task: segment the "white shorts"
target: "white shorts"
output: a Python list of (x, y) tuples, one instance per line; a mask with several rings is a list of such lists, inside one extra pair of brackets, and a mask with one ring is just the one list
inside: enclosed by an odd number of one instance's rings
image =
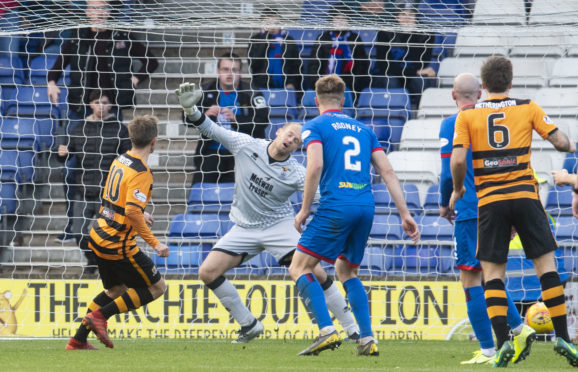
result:
[(222, 237), (214, 246), (212, 249), (235, 255), (243, 255), (243, 262), (248, 260), (257, 255), (263, 251), (269, 252), (278, 262), (284, 257), (295, 250), (300, 237), (299, 232), (295, 229), (293, 220), (287, 219), (265, 229), (249, 229), (234, 225), (229, 232)]

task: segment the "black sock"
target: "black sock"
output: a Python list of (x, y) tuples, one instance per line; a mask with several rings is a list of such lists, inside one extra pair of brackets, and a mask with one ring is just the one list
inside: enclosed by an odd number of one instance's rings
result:
[[(113, 301), (110, 297), (106, 295), (104, 291), (96, 296), (88, 306), (87, 314), (91, 312), (99, 309)], [(86, 342), (88, 336), (90, 332), (84, 325), (80, 325), (75, 334), (74, 337), (77, 341), (82, 342)]]
[(540, 279), (542, 290), (542, 298), (544, 303), (548, 309), (554, 326), (556, 337), (564, 339), (566, 342), (570, 342), (567, 324), (567, 317), (565, 299), (564, 290), (558, 273), (554, 271), (543, 274)]
[(154, 300), (148, 288), (129, 288), (123, 295), (118, 297), (112, 302), (100, 309), (103, 316), (107, 319), (116, 314), (124, 313), (138, 308)]
[(497, 349), (499, 350), (508, 339), (508, 333), (507, 314), (508, 304), (506, 295), (504, 282), (500, 279), (494, 279), (487, 282), (485, 286), (485, 295), (488, 314), (497, 339)]

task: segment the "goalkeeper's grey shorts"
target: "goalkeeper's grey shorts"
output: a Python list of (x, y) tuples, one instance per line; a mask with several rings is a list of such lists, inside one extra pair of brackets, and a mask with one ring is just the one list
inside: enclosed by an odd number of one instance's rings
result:
[(266, 228), (252, 229), (244, 228), (236, 225), (216, 243), (213, 249), (222, 252), (234, 255), (244, 255), (243, 262), (248, 260), (265, 250), (271, 254), (278, 262), (284, 257), (291, 253), (295, 250), (300, 237), (299, 232), (294, 228), (294, 219), (285, 219), (272, 226)]

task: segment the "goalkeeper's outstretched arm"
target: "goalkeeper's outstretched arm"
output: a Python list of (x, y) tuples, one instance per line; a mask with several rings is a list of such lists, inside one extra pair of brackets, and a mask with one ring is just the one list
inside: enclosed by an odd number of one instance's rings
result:
[(255, 141), (254, 138), (246, 134), (228, 130), (213, 122), (213, 121), (198, 110), (197, 105), (202, 98), (203, 93), (201, 89), (196, 87), (196, 84), (182, 83), (175, 92), (183, 109), (185, 115), (191, 124), (198, 128), (203, 135), (220, 143), (232, 153), (236, 154), (240, 148), (249, 143)]

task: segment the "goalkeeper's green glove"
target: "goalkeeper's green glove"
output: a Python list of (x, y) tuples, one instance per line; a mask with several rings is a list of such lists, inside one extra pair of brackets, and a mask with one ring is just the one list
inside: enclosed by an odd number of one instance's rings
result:
[(202, 114), (198, 109), (196, 105), (202, 98), (203, 93), (201, 89), (196, 87), (196, 84), (186, 83), (180, 84), (179, 88), (174, 91), (178, 98), (179, 103), (182, 107), (185, 114), (188, 118), (193, 121), (197, 121), (201, 118)]

